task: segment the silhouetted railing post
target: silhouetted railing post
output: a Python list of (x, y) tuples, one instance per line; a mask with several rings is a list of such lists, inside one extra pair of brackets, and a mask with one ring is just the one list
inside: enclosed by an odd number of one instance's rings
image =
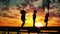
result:
[(17, 34), (20, 34), (20, 29), (17, 29)]
[(30, 34), (30, 31), (28, 29), (28, 34)]
[(8, 29), (8, 34), (9, 34), (9, 30)]
[(19, 31), (17, 31), (17, 34), (19, 34)]
[(6, 34), (6, 31), (4, 31), (4, 34)]

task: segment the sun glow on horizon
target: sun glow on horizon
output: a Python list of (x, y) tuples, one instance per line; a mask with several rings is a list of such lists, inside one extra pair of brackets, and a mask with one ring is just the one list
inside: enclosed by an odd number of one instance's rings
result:
[(43, 27), (44, 25), (40, 22), (38, 22), (34, 24), (36, 25), (34, 26), (39, 27)]

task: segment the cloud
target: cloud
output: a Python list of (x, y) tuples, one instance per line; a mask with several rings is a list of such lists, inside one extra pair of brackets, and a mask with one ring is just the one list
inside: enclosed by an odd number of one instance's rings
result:
[(17, 7), (10, 7), (9, 10), (0, 11), (0, 16), (11, 18), (17, 18), (21, 15), (19, 13), (21, 12), (15, 8)]

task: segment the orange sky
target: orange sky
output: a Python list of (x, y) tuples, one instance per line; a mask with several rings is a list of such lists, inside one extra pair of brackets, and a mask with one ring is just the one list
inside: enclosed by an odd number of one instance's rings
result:
[[(20, 11), (15, 9), (10, 9), (6, 11), (5, 9), (5, 13), (9, 16), (3, 17), (4, 16), (0, 16), (0, 26), (11, 26), (16, 27), (20, 27), (22, 23), (21, 18), (20, 20), (21, 16)], [(44, 22), (45, 16), (45, 12), (44, 12), (41, 10), (37, 10), (36, 17), (37, 15), (36, 20), (35, 26), (37, 26), (42, 27), (40, 26), (45, 26), (46, 23)], [(53, 12), (51, 12), (49, 17), (48, 26), (60, 26), (60, 18), (59, 18), (56, 16), (58, 15)], [(23, 26), (28, 27), (32, 27), (33, 25), (33, 21), (32, 17), (33, 13), (33, 9), (28, 9), (30, 10), (26, 10), (26, 16), (25, 25)]]

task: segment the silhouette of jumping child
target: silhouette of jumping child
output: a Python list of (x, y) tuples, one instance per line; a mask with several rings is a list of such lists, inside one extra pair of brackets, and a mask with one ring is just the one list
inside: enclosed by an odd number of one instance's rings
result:
[(45, 17), (44, 23), (45, 21), (46, 24), (46, 28), (48, 24), (48, 21), (49, 13), (47, 13)]
[(49, 11), (51, 1), (50, 0), (46, 0), (46, 6), (45, 6), (48, 10), (48, 12), (46, 13), (44, 22), (46, 23), (46, 28), (48, 24), (48, 23)]
[(33, 19), (33, 27), (35, 27), (35, 26), (36, 14), (37, 10), (34, 10)]
[(48, 24), (48, 23), (49, 11), (49, 5), (46, 6), (46, 7), (48, 11), (45, 16), (45, 18), (44, 22), (46, 23), (46, 28)]
[(26, 14), (25, 10), (21, 10), (21, 15), (22, 13), (21, 18), (22, 22), (23, 22), (21, 27), (23, 27), (25, 23), (25, 14)]

